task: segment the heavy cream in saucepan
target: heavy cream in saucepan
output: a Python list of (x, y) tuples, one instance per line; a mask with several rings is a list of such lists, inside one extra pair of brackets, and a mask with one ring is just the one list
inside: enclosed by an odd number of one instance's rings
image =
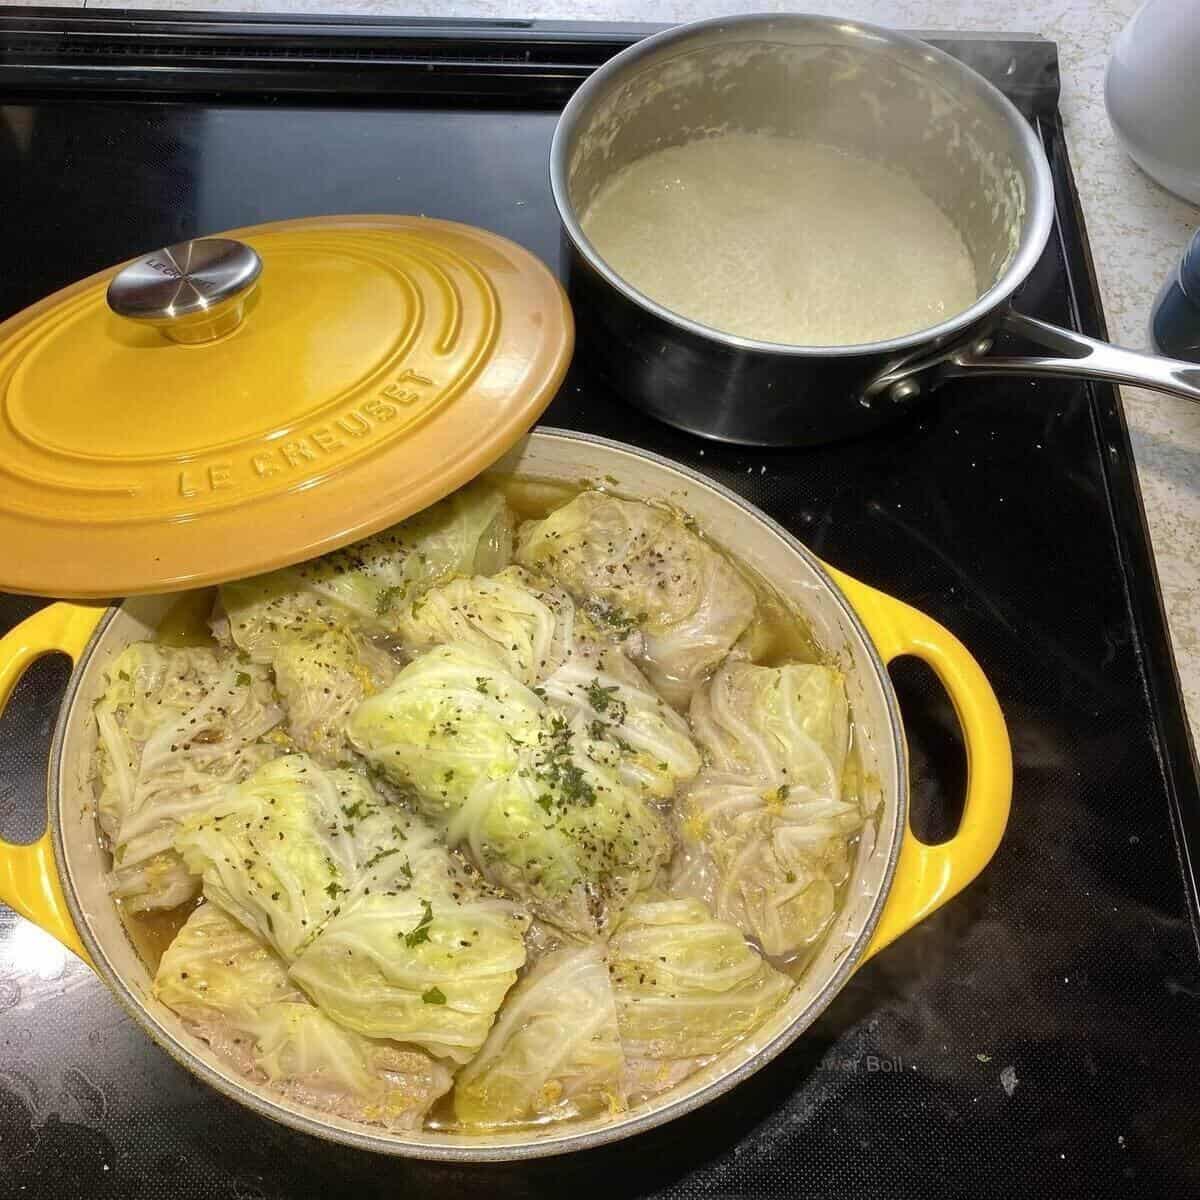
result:
[(968, 307), (978, 295), (972, 262), (959, 231), (939, 207), (905, 174), (835, 148), (789, 138), (750, 133), (730, 133), (663, 149), (628, 164), (602, 186), (582, 217), (583, 229), (603, 259), (630, 284), (669, 309), (714, 328), (757, 340), (800, 345), (851, 345), (905, 335), (933, 325)]

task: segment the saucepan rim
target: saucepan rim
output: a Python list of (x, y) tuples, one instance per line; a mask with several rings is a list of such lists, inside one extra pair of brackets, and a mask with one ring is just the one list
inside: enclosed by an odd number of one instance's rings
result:
[[(788, 358), (849, 358), (868, 355), (888, 355), (950, 340), (990, 315), (1006, 301), (1033, 270), (1048, 241), (1054, 218), (1054, 189), (1049, 165), (1033, 127), (995, 86), (955, 58), (918, 39), (871, 23), (809, 14), (754, 13), (704, 20), (673, 27), (638, 42), (608, 60), (584, 81), (565, 106), (553, 134), (550, 156), (550, 187), (561, 222), (573, 246), (593, 270), (622, 295), (655, 316), (695, 336), (736, 349)], [(670, 310), (629, 283), (608, 265), (584, 232), (569, 191), (569, 160), (575, 135), (592, 105), (625, 79), (635, 76), (639, 65), (658, 52), (680, 43), (682, 55), (700, 47), (684, 46), (706, 33), (746, 32), (748, 40), (767, 40), (773, 31), (785, 28), (828, 29), (842, 46), (849, 37), (870, 44), (894, 46), (921, 57), (932, 68), (952, 75), (972, 92), (979, 104), (1000, 118), (1013, 134), (1014, 156), (1019, 159), (1026, 178), (1026, 206), (1016, 250), (999, 276), (971, 305), (939, 323), (902, 336), (874, 342), (832, 346), (800, 345), (758, 340), (719, 330)]]

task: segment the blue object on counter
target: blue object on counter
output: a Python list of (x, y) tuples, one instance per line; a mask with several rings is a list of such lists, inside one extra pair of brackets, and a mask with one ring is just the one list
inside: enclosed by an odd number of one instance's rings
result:
[(1156, 353), (1200, 363), (1200, 229), (1192, 238), (1175, 275), (1167, 280), (1155, 300), (1150, 323), (1150, 337)]

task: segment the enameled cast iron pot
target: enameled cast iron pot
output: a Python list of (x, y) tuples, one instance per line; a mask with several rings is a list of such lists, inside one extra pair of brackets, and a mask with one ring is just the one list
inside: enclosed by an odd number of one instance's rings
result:
[[(0, 708), (29, 664), (44, 653), (66, 652), (75, 665), (55, 729), (47, 774), (47, 832), (31, 845), (0, 844), (0, 898), (90, 962), (129, 1013), (158, 1044), (195, 1075), (256, 1112), (317, 1136), (379, 1152), (467, 1162), (535, 1157), (589, 1147), (630, 1135), (694, 1109), (753, 1073), (803, 1033), (863, 962), (955, 894), (978, 874), (998, 847), (1009, 812), (1012, 761), (1005, 726), (993, 693), (977, 664), (953, 636), (921, 613), (826, 566), (788, 533), (728, 490), (687, 469), (621, 444), (575, 433), (535, 431), (494, 469), (536, 479), (571, 483), (602, 474), (623, 495), (670, 502), (691, 514), (709, 535), (772, 583), (810, 622), (814, 635), (845, 671), (865, 778), (878, 788), (876, 814), (860, 842), (844, 908), (786, 1006), (755, 1035), (676, 1088), (621, 1115), (552, 1129), (466, 1137), (440, 1133), (390, 1133), (315, 1112), (244, 1079), (185, 1029), (179, 1018), (152, 997), (149, 972), (131, 945), (104, 882), (108, 858), (98, 838), (89, 772), (96, 739), (91, 709), (104, 688), (104, 669), (128, 643), (149, 636), (172, 602), (172, 596), (139, 597), (110, 608), (57, 602), (37, 613), (0, 640)], [(962, 821), (955, 837), (939, 846), (920, 843), (908, 826), (909, 794), (905, 738), (886, 663), (906, 653), (921, 657), (937, 673), (954, 703), (966, 742), (969, 771)]]
[[(697, 434), (732, 442), (769, 445), (816, 444), (867, 432), (896, 418), (947, 377), (985, 374), (1070, 375), (1133, 383), (1200, 401), (1200, 367), (1121, 349), (1016, 313), (1009, 300), (1033, 269), (1047, 243), (1054, 216), (1053, 182), (1033, 128), (997, 89), (962, 63), (920, 41), (864, 23), (807, 15), (747, 15), (684, 25), (646, 39), (614, 57), (586, 80), (563, 110), (551, 148), (551, 186), (565, 233), (569, 293), (578, 319), (580, 347), (626, 397), (663, 421)], [(774, 344), (723, 333), (672, 312), (629, 284), (608, 266), (581, 228), (581, 217), (598, 188), (625, 164), (659, 148), (729, 129), (768, 132), (847, 148), (905, 172), (956, 222), (973, 260), (981, 293), (972, 306), (923, 331), (870, 344), (824, 347)], [(1038, 345), (1046, 355), (1010, 357), (990, 355), (995, 335), (1003, 330)]]

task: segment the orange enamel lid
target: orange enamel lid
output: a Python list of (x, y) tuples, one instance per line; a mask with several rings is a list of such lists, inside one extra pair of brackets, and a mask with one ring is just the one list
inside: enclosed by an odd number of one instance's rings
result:
[(309, 558), (367, 535), (422, 509), (482, 472), (526, 432), (553, 397), (571, 358), (574, 325), (564, 292), (546, 266), (519, 246), (487, 231), (440, 220), (399, 216), (337, 216), (260, 225), (170, 248), (74, 284), (0, 324), (0, 589), (69, 597), (101, 597), (169, 591), (239, 578)]

